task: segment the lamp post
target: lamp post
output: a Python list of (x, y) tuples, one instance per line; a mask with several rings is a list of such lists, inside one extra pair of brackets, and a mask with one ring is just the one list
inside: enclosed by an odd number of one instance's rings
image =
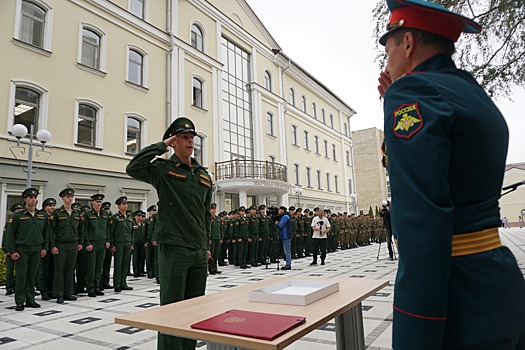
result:
[(352, 202), (352, 209), (354, 213), (356, 216), (358, 215), (357, 210), (357, 201), (358, 197), (357, 194), (352, 193), (351, 195), (350, 193), (350, 198)]
[[(26, 183), (26, 188), (31, 187), (32, 174), (36, 172), (39, 167), (33, 170), (33, 160), (34, 128), (32, 124), (30, 125), (29, 141), (21, 140), (23, 138), (28, 134), (28, 130), (26, 126), (22, 124), (14, 124), (10, 132), (16, 137), (17, 146), (9, 146), (11, 152), (22, 168), (24, 167), (20, 159), (14, 151), (16, 149), (20, 149), (20, 153), (23, 154), (26, 152), (26, 148), (20, 145), (22, 143), (29, 144), (27, 156), (27, 169), (23, 170), (27, 172)], [(37, 132), (36, 137), (41, 143), (42, 150), (36, 150), (36, 156), (38, 157), (42, 154), (46, 154), (47, 158), (42, 161), (40, 165), (44, 164), (51, 155), (51, 152), (46, 151), (44, 147), (52, 147), (45, 144), (50, 141), (52, 134), (46, 129), (41, 129)]]
[(298, 186), (294, 188), (294, 191), (297, 197), (298, 207), (300, 206), (300, 201), (303, 191), (304, 190), (300, 187)]

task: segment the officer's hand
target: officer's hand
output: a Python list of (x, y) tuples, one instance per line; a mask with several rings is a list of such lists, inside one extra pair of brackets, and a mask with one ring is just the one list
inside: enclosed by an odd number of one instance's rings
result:
[(147, 241), (145, 244), (144, 242), (144, 246), (146, 249), (148, 245)]
[(170, 147), (175, 140), (176, 136), (177, 135), (174, 135), (170, 137), (167, 139), (162, 141), (165, 143), (165, 144), (167, 148), (166, 149), (166, 153), (169, 149), (169, 145)]
[(157, 246), (157, 242), (156, 241), (152, 241), (152, 245), (155, 246)]
[(224, 243), (222, 242), (224, 241), (220, 240), (220, 244)]
[(111, 250), (114, 254), (116, 251), (116, 247), (112, 247)]
[(208, 249), (207, 252), (207, 258), (209, 262), (209, 259), (212, 259), (212, 256), (210, 251)]
[(130, 248), (131, 252), (132, 251), (134, 250), (134, 246), (132, 245)]
[(53, 255), (57, 255), (59, 252), (58, 248), (57, 247), (53, 247), (51, 250), (51, 252)]
[(78, 247), (78, 251), (81, 251), (83, 247), (81, 247), (83, 246), (79, 244)]
[(45, 249), (42, 249), (40, 254), (43, 259), (46, 255), (47, 253), (47, 251)]
[(88, 245), (87, 247), (86, 245), (86, 251), (91, 252), (93, 250), (93, 246), (92, 245)]
[(264, 239), (260, 238), (259, 237), (259, 241), (262, 241)]
[(377, 87), (381, 97), (384, 97), (384, 95), (389, 86), (392, 84), (392, 80), (388, 71), (389, 70), (384, 70), (386, 71), (381, 72), (379, 77), (378, 80), (379, 84)]
[(248, 238), (248, 242), (251, 243), (252, 243), (253, 239), (252, 241), (252, 238)]
[(11, 259), (15, 261), (19, 259), (20, 255), (20, 254), (16, 252), (10, 255)]
[(242, 239), (240, 239), (236, 240), (240, 243), (242, 243)]
[(105, 245), (105, 246), (107, 250), (110, 246), (109, 241), (108, 243), (107, 241)]

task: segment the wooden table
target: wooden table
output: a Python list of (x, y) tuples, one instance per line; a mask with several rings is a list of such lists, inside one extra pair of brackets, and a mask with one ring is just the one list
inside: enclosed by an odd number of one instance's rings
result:
[[(297, 278), (275, 278), (179, 302), (154, 308), (144, 311), (126, 315), (115, 319), (116, 323), (160, 332), (187, 338), (198, 339), (206, 341), (208, 350), (229, 350), (238, 349), (276, 350), (282, 349), (326, 323), (335, 318), (336, 324), (336, 341), (338, 350), (365, 350), (364, 333), (361, 302), (390, 283), (385, 280), (372, 280), (357, 278), (335, 279), (317, 279), (315, 280), (339, 281), (339, 291), (306, 306), (289, 305), (252, 302), (248, 301), (250, 291), (270, 285), (292, 279), (299, 280), (312, 279), (299, 277)], [(271, 341), (200, 330), (190, 328), (192, 324), (225, 312), (232, 309), (287, 315), (306, 316), (306, 322), (281, 336)]]

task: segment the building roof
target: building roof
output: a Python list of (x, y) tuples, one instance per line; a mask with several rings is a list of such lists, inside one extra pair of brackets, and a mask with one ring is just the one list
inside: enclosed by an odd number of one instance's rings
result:
[(512, 169), (516, 169), (525, 170), (525, 162), (520, 162), (522, 163), (516, 163), (506, 164), (505, 169), (505, 171), (508, 171)]

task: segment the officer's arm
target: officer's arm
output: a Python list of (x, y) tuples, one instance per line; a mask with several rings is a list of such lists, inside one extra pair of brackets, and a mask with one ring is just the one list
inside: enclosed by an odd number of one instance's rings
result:
[[(451, 238), (453, 233), (454, 203), (450, 197), (448, 183), (451, 147), (449, 138), (453, 128), (453, 118), (454, 112), (432, 85), (425, 81), (424, 74), (406, 75), (391, 85), (385, 96), (385, 137), (389, 154), (389, 170), (392, 195), (392, 222), (399, 239), (399, 255), (404, 259), (396, 283), (396, 291), (394, 301), (394, 347), (401, 349), (423, 349), (427, 350), (442, 349), (447, 312), (449, 278), (451, 262)], [(413, 124), (406, 129), (407, 117), (414, 117), (408, 122)]]
[(44, 240), (43, 242), (42, 249), (46, 250), (47, 251), (50, 249), (49, 244), (49, 221), (47, 217), (47, 216), (44, 217), (47, 219), (45, 219), (43, 231), (43, 236)]
[(109, 223), (109, 234), (110, 232), (109, 239), (110, 247), (113, 247), (114, 245), (114, 238), (115, 224), (114, 220), (116, 219), (113, 217), (111, 217)]
[(58, 220), (57, 216), (54, 212), (50, 214), (50, 218), (48, 223), (49, 243), (51, 249), (55, 247), (56, 247), (56, 225), (58, 224)]
[(137, 153), (127, 166), (126, 169), (127, 174), (133, 178), (148, 183), (153, 184), (155, 180), (156, 176), (156, 168), (152, 166), (152, 162), (156, 156), (164, 154), (168, 148), (164, 142), (159, 142), (146, 147)]
[[(214, 188), (211, 186), (207, 193), (205, 201), (205, 209), (204, 207), (205, 213), (205, 221), (207, 236), (207, 238), (208, 246), (211, 238), (211, 214), (209, 209), (211, 205), (212, 190), (210, 189)], [(210, 183), (211, 185), (211, 180)]]
[(10, 255), (16, 252), (15, 247), (15, 232), (17, 232), (18, 228), (18, 220), (14, 220), (12, 216), (8, 221), (7, 225), (6, 240), (6, 245), (7, 251)]

